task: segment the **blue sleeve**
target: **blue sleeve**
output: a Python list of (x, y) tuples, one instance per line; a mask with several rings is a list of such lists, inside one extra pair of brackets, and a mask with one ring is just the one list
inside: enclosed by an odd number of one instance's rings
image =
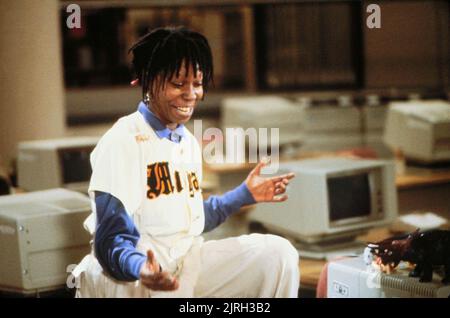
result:
[(146, 256), (136, 250), (136, 245), (140, 237), (140, 235), (121, 202), (110, 194), (102, 192), (95, 192), (95, 200), (97, 215), (97, 222), (94, 243), (95, 254), (102, 267), (109, 275), (118, 280), (125, 281), (131, 281), (138, 280), (141, 266), (146, 260)]
[(221, 196), (211, 196), (206, 200), (204, 202), (205, 223), (204, 232), (210, 231), (218, 226), (225, 221), (227, 217), (231, 215), (234, 212), (239, 210), (242, 206), (256, 203), (252, 195), (246, 185), (244, 181), (240, 186), (228, 192)]

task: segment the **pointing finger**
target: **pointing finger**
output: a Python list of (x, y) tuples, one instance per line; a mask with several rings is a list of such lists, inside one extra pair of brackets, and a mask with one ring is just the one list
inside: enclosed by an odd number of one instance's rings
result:
[(275, 181), (273, 182), (278, 182), (283, 180), (286, 179), (288, 181), (296, 176), (295, 175), (295, 174), (291, 172), (291, 173), (286, 174), (278, 176), (271, 177), (270, 180)]
[(294, 172), (290, 172), (290, 173), (282, 175), (282, 176), (279, 177), (283, 177), (281, 178), (289, 180), (295, 177), (295, 173)]

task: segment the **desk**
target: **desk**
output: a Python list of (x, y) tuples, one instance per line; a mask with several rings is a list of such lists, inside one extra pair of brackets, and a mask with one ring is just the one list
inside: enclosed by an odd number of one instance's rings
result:
[(396, 179), (396, 183), (398, 192), (398, 201), (400, 213), (408, 213), (412, 211), (431, 211), (442, 216), (450, 219), (450, 168), (442, 169), (428, 169), (422, 168), (406, 167), (404, 174), (398, 175)]
[[(431, 211), (450, 220), (450, 168), (442, 169), (431, 169), (411, 167), (406, 167), (402, 173), (396, 176), (396, 183), (398, 194), (398, 204), (400, 214), (406, 214), (415, 211)], [(225, 178), (228, 182), (225, 187), (221, 187), (222, 192), (232, 188), (242, 182), (250, 171), (254, 166), (254, 164), (245, 164), (241, 165), (228, 165), (206, 166), (207, 173), (212, 173), (217, 178), (219, 182)], [(315, 290), (323, 267), (327, 263), (323, 260), (315, 260), (302, 258), (299, 265), (301, 276), (300, 287)], [(363, 241), (376, 241), (394, 235), (386, 228), (382, 229), (376, 229), (369, 231), (367, 235), (358, 238)], [(244, 234), (240, 232), (245, 230), (245, 219), (238, 217), (232, 219), (232, 235)], [(226, 235), (226, 227), (222, 227), (221, 232), (216, 238), (222, 235)], [(248, 212), (251, 212), (251, 207), (244, 210)]]
[(450, 167), (445, 169), (431, 169), (411, 167), (406, 167), (406, 168), (404, 173), (397, 175), (396, 182), (397, 188), (400, 190), (404, 190), (421, 187), (446, 184), (450, 184)]

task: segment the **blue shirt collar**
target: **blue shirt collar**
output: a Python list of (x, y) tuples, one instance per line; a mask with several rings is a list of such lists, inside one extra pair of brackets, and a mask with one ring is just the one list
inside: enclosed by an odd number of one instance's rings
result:
[(168, 128), (156, 117), (154, 113), (152, 113), (145, 103), (141, 101), (138, 106), (138, 110), (143, 116), (147, 123), (152, 127), (156, 134), (160, 138), (166, 138), (174, 142), (179, 143), (181, 139), (185, 137), (184, 124), (179, 124), (174, 131)]

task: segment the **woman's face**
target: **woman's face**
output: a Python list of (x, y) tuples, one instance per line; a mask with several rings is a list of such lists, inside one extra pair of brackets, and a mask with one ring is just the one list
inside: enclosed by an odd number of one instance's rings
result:
[(150, 107), (152, 111), (162, 122), (164, 124), (171, 129), (175, 129), (178, 124), (184, 124), (190, 119), (199, 100), (201, 100), (203, 96), (203, 84), (202, 86), (203, 74), (199, 70), (195, 75), (191, 65), (189, 69), (188, 76), (186, 76), (186, 70), (183, 62), (178, 77), (175, 75), (166, 82), (163, 88), (157, 90), (150, 104)]

